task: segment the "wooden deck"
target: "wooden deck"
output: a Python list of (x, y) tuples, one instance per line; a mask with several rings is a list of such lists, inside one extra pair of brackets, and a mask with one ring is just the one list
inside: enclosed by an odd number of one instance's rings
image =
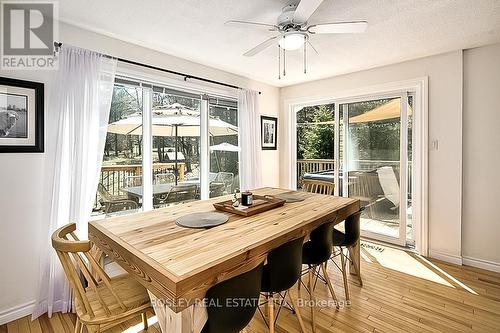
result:
[[(317, 332), (500, 332), (500, 274), (466, 266), (462, 267), (433, 260), (429, 260), (407, 252), (364, 242), (362, 249), (362, 270), (364, 284), (362, 288), (357, 286), (355, 278), (350, 281), (350, 289), (352, 305), (337, 312), (334, 308), (316, 308)], [(50, 319), (44, 316), (33, 322), (28, 317), (0, 326), (0, 333), (73, 333), (74, 315), (56, 314)], [(277, 324), (277, 333), (292, 332), (300, 332), (296, 317), (284, 308), (280, 314)], [(130, 333), (141, 332), (140, 317), (106, 332), (111, 333), (125, 332)], [(328, 266), (339, 299), (343, 300), (343, 286), (341, 276), (333, 264)], [(257, 333), (267, 332), (258, 311), (245, 333)], [(318, 300), (329, 300), (326, 285), (318, 283), (317, 290)], [(147, 332), (159, 333), (159, 328), (154, 322), (156, 318), (151, 315), (150, 321), (152, 325)], [(310, 324), (308, 313), (305, 309), (301, 312), (306, 319), (306, 325)]]

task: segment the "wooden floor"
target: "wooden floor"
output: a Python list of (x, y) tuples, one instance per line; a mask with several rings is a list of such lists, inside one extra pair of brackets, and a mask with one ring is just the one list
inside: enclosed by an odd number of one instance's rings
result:
[[(466, 266), (462, 267), (423, 258), (411, 253), (364, 242), (362, 249), (362, 272), (364, 285), (361, 289), (353, 279), (349, 282), (352, 305), (335, 312), (334, 308), (318, 307), (316, 313), (318, 332), (500, 332), (500, 274)], [(57, 314), (49, 319), (45, 315), (32, 323), (28, 317), (0, 326), (0, 333), (72, 333), (75, 319), (74, 315)], [(283, 309), (278, 319), (276, 332), (300, 332), (297, 320), (288, 310)], [(140, 323), (140, 317), (107, 332), (124, 332), (129, 333), (144, 332)], [(341, 276), (333, 264), (328, 267), (339, 299), (344, 300), (344, 291)], [(258, 312), (244, 332), (249, 333), (265, 332), (266, 328)], [(326, 284), (318, 283), (316, 290), (317, 298), (321, 300), (329, 300)], [(150, 316), (151, 326), (147, 332), (160, 332), (155, 316)], [(308, 307), (301, 309), (306, 321), (306, 325), (310, 325)], [(294, 290), (295, 298), (298, 293)]]

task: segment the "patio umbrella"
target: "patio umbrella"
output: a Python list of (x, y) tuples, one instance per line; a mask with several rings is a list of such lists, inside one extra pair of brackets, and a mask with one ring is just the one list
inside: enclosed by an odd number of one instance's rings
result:
[[(177, 176), (177, 166), (178, 137), (195, 137), (200, 136), (200, 115), (199, 111), (191, 109), (178, 103), (174, 103), (170, 105), (158, 107), (152, 110), (152, 136), (175, 137), (175, 172)], [(122, 134), (127, 135), (142, 135), (142, 113), (138, 112), (118, 121), (112, 123), (108, 125), (108, 133)], [(216, 136), (237, 135), (239, 131), (237, 127), (215, 117), (209, 117), (209, 135)]]
[(210, 150), (213, 151), (223, 151), (234, 152), (238, 152), (240, 151), (240, 147), (236, 146), (226, 142), (219, 144), (211, 146), (210, 145)]
[[(400, 99), (398, 98), (393, 100), (371, 110), (357, 116), (351, 117), (349, 120), (350, 123), (356, 123), (371, 122), (396, 118), (400, 118)], [(412, 115), (412, 108), (407, 104), (408, 115)]]
[(209, 147), (210, 151), (214, 152), (217, 164), (218, 169), (220, 172), (220, 166), (219, 157), (217, 153), (218, 151), (227, 152), (238, 152), (240, 151), (240, 147), (231, 144), (226, 142), (222, 142), (224, 143), (213, 145)]

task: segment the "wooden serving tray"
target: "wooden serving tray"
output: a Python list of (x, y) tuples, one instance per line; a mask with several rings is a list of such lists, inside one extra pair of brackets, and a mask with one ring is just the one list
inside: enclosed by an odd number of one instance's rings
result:
[(285, 204), (286, 200), (281, 199), (270, 196), (253, 195), (253, 204), (250, 206), (245, 206), (241, 205), (241, 203), (239, 207), (232, 207), (232, 200), (229, 200), (213, 204), (216, 210), (218, 210), (236, 214), (244, 216), (250, 216), (282, 206)]

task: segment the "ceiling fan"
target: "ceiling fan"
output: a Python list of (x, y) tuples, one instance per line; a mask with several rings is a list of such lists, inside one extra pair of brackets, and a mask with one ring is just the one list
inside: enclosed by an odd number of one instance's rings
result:
[(281, 78), (281, 53), (283, 53), (283, 76), (286, 76), (285, 63), (285, 59), (286, 51), (290, 51), (297, 50), (303, 47), (304, 55), (304, 73), (307, 73), (306, 50), (308, 44), (317, 54), (318, 52), (311, 43), (309, 39), (311, 35), (318, 34), (360, 33), (366, 30), (368, 23), (365, 21), (354, 21), (329, 23), (308, 25), (308, 20), (324, 0), (302, 0), (297, 4), (291, 4), (284, 7), (275, 24), (271, 24), (238, 20), (229, 20), (224, 24), (235, 26), (243, 26), (266, 29), (266, 30), (278, 33), (243, 54), (244, 56), (251, 57), (261, 52), (274, 44), (279, 47), (278, 57), (279, 63), (279, 78)]

